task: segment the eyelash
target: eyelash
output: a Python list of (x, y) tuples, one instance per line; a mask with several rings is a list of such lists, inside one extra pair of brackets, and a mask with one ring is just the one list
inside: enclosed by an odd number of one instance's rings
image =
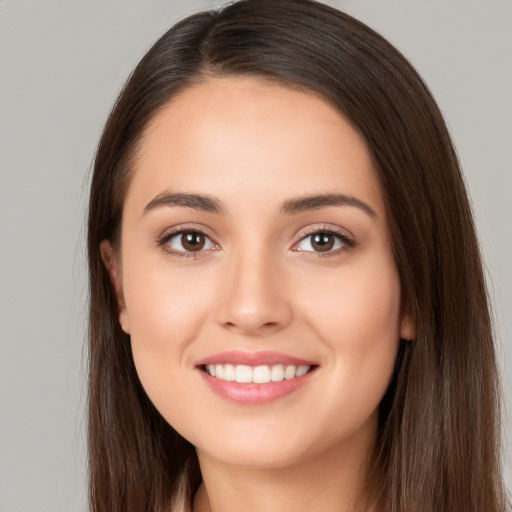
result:
[(319, 257), (330, 257), (335, 256), (342, 252), (352, 249), (356, 246), (355, 240), (344, 231), (327, 225), (319, 228), (318, 227), (307, 229), (300, 233), (298, 241), (292, 246), (295, 247), (307, 238), (319, 234), (332, 235), (343, 244), (341, 248), (324, 252), (316, 251), (305, 251), (296, 249), (297, 252), (306, 253), (312, 253)]
[(167, 244), (175, 237), (189, 233), (202, 235), (218, 248), (218, 245), (205, 230), (195, 227), (179, 227), (163, 234), (158, 240), (158, 245), (167, 253), (175, 257), (188, 259), (189, 258), (197, 258), (202, 256), (205, 250), (191, 251), (183, 251), (171, 249)]
[[(307, 253), (312, 253), (320, 257), (328, 257), (337, 255), (342, 251), (349, 250), (355, 247), (355, 241), (345, 233), (330, 226), (312, 229), (301, 232), (299, 240), (292, 245), (295, 247), (308, 238), (318, 234), (332, 235), (344, 245), (340, 248), (323, 253), (319, 251), (307, 251), (295, 249), (296, 252)], [(216, 246), (215, 251), (219, 246), (206, 231), (196, 227), (186, 228), (188, 227), (181, 227), (165, 233), (158, 239), (158, 244), (165, 252), (178, 258), (197, 258), (202, 256), (205, 251), (203, 249), (196, 251), (184, 251), (171, 249), (167, 244), (175, 237), (188, 233), (198, 234), (203, 236)]]

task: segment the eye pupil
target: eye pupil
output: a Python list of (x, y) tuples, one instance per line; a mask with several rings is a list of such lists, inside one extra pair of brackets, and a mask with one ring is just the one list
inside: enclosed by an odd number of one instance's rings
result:
[(330, 250), (333, 248), (335, 241), (333, 234), (323, 233), (317, 233), (312, 236), (312, 240), (311, 242), (312, 246), (316, 251), (321, 252), (325, 252)]
[(203, 234), (196, 232), (187, 232), (182, 234), (182, 244), (184, 249), (188, 251), (199, 251), (204, 248), (205, 242), (205, 237)]

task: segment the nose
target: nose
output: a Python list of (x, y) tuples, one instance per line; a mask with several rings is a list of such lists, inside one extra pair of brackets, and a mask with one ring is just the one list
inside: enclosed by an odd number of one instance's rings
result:
[(286, 291), (286, 280), (283, 272), (270, 256), (268, 251), (261, 250), (250, 254), (244, 254), (225, 262), (225, 267), (219, 287), (219, 299), (217, 311), (217, 322), (223, 327), (235, 332), (248, 336), (258, 336), (275, 332), (284, 328), (291, 322), (293, 314), (291, 300)]

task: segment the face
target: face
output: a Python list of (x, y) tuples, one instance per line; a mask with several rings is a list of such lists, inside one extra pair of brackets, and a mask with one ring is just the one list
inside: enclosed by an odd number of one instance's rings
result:
[(382, 194), (366, 145), (360, 136), (336, 110), (315, 95), (250, 78), (218, 78), (193, 86), (171, 101), (150, 123), (142, 142), (124, 204), (120, 250), (113, 255), (106, 241), (101, 250), (111, 272), (120, 306), (120, 320), (123, 330), (130, 335), (135, 363), (141, 381), (152, 402), (170, 424), (197, 447), (199, 454), (228, 464), (276, 468), (357, 445), (369, 449), (376, 437), (377, 407), (390, 382), (400, 337), (413, 337), (409, 319), (401, 315), (400, 283), (391, 248)]

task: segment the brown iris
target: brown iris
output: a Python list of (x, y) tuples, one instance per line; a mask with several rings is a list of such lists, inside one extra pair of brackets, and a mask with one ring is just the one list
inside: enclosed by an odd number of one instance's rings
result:
[(315, 251), (321, 252), (325, 252), (330, 250), (333, 248), (335, 241), (334, 235), (327, 233), (317, 233), (311, 236), (311, 244)]
[(205, 237), (202, 233), (196, 232), (184, 232), (181, 236), (181, 241), (183, 248), (187, 251), (195, 252), (200, 250), (204, 248), (205, 242)]

